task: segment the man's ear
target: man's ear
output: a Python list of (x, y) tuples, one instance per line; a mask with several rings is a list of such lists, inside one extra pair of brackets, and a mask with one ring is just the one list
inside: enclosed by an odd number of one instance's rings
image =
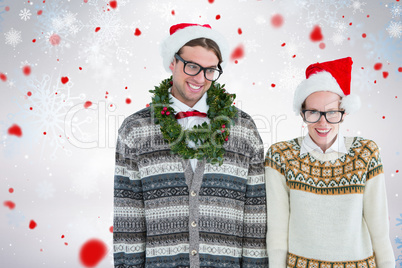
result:
[(169, 69), (173, 72), (175, 65), (176, 61), (175, 63), (175, 59), (174, 61), (173, 59), (169, 66)]

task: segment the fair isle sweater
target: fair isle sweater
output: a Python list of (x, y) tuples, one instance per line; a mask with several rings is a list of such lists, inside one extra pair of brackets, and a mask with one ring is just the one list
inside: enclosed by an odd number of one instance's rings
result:
[(268, 263), (266, 248), (266, 202), (264, 172), (264, 157), (262, 141), (250, 116), (239, 110), (235, 125), (231, 128), (229, 139), (224, 145), (225, 151), (223, 165), (212, 165), (200, 160), (194, 172), (191, 167), (190, 162), (170, 152), (169, 146), (163, 139), (159, 125), (154, 124), (150, 108), (146, 108), (126, 118), (119, 130), (116, 152), (116, 163), (114, 185), (114, 226), (113, 230), (114, 250), (114, 266), (119, 268), (128, 267), (164, 268), (185, 267), (248, 267), (252, 268), (267, 267)]
[(389, 226), (386, 194), (383, 169), (378, 147), (373, 141), (357, 137), (345, 137), (346, 153), (333, 152), (325, 154), (315, 151), (299, 155), (302, 138), (277, 143), (271, 146), (267, 152), (265, 164), (266, 168), (268, 223), (267, 243), (270, 267), (279, 268), (311, 268), (352, 268), (365, 267), (394, 268), (395, 264), (393, 252), (389, 237)]

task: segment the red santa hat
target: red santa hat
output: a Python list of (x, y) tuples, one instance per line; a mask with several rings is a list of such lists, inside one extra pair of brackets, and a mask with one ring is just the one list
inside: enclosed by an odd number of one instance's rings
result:
[(201, 38), (207, 38), (212, 40), (218, 44), (222, 57), (222, 61), (221, 66), (224, 67), (228, 60), (229, 51), (229, 47), (227, 42), (225, 38), (220, 34), (212, 29), (210, 25), (206, 24), (203, 25), (186, 23), (181, 23), (170, 27), (170, 35), (161, 43), (160, 50), (161, 55), (163, 59), (163, 65), (168, 73), (172, 71), (169, 68), (169, 67), (174, 58), (175, 53), (177, 53), (183, 45), (194, 39)]
[(321, 63), (312, 64), (306, 68), (306, 79), (301, 82), (295, 91), (293, 108), (297, 115), (300, 113), (302, 105), (306, 98), (311, 94), (318, 91), (329, 91), (337, 94), (342, 98), (340, 108), (344, 109), (349, 114), (356, 112), (361, 107), (360, 98), (357, 96), (350, 93), (351, 81), (351, 73), (353, 61), (350, 56), (349, 57)]

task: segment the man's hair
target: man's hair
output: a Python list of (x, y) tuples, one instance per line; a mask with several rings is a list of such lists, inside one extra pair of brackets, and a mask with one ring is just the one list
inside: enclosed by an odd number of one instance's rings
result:
[(184, 46), (189, 46), (191, 47), (200, 46), (215, 53), (219, 61), (218, 65), (220, 65), (222, 62), (222, 56), (219, 47), (216, 42), (210, 39), (206, 38), (197, 38), (192, 40), (191, 40), (185, 44), (184, 44), (182, 48), (181, 47), (177, 53), (177, 54), (181, 55), (181, 51)]

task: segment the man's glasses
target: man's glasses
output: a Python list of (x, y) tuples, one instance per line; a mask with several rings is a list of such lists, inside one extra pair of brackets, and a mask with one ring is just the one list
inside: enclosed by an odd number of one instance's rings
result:
[(323, 116), (324, 116), (327, 122), (333, 124), (335, 124), (341, 122), (345, 111), (328, 111), (324, 112), (315, 110), (302, 110), (303, 118), (306, 123), (315, 123), (319, 121), (322, 115)]
[(182, 58), (176, 53), (175, 58), (183, 62), (184, 64), (183, 70), (185, 74), (192, 76), (196, 76), (197, 75), (202, 71), (204, 71), (204, 75), (205, 79), (206, 79), (213, 82), (217, 80), (223, 72), (219, 64), (218, 66), (219, 70), (217, 69), (211, 68), (207, 68), (203, 67), (196, 63), (186, 61)]

